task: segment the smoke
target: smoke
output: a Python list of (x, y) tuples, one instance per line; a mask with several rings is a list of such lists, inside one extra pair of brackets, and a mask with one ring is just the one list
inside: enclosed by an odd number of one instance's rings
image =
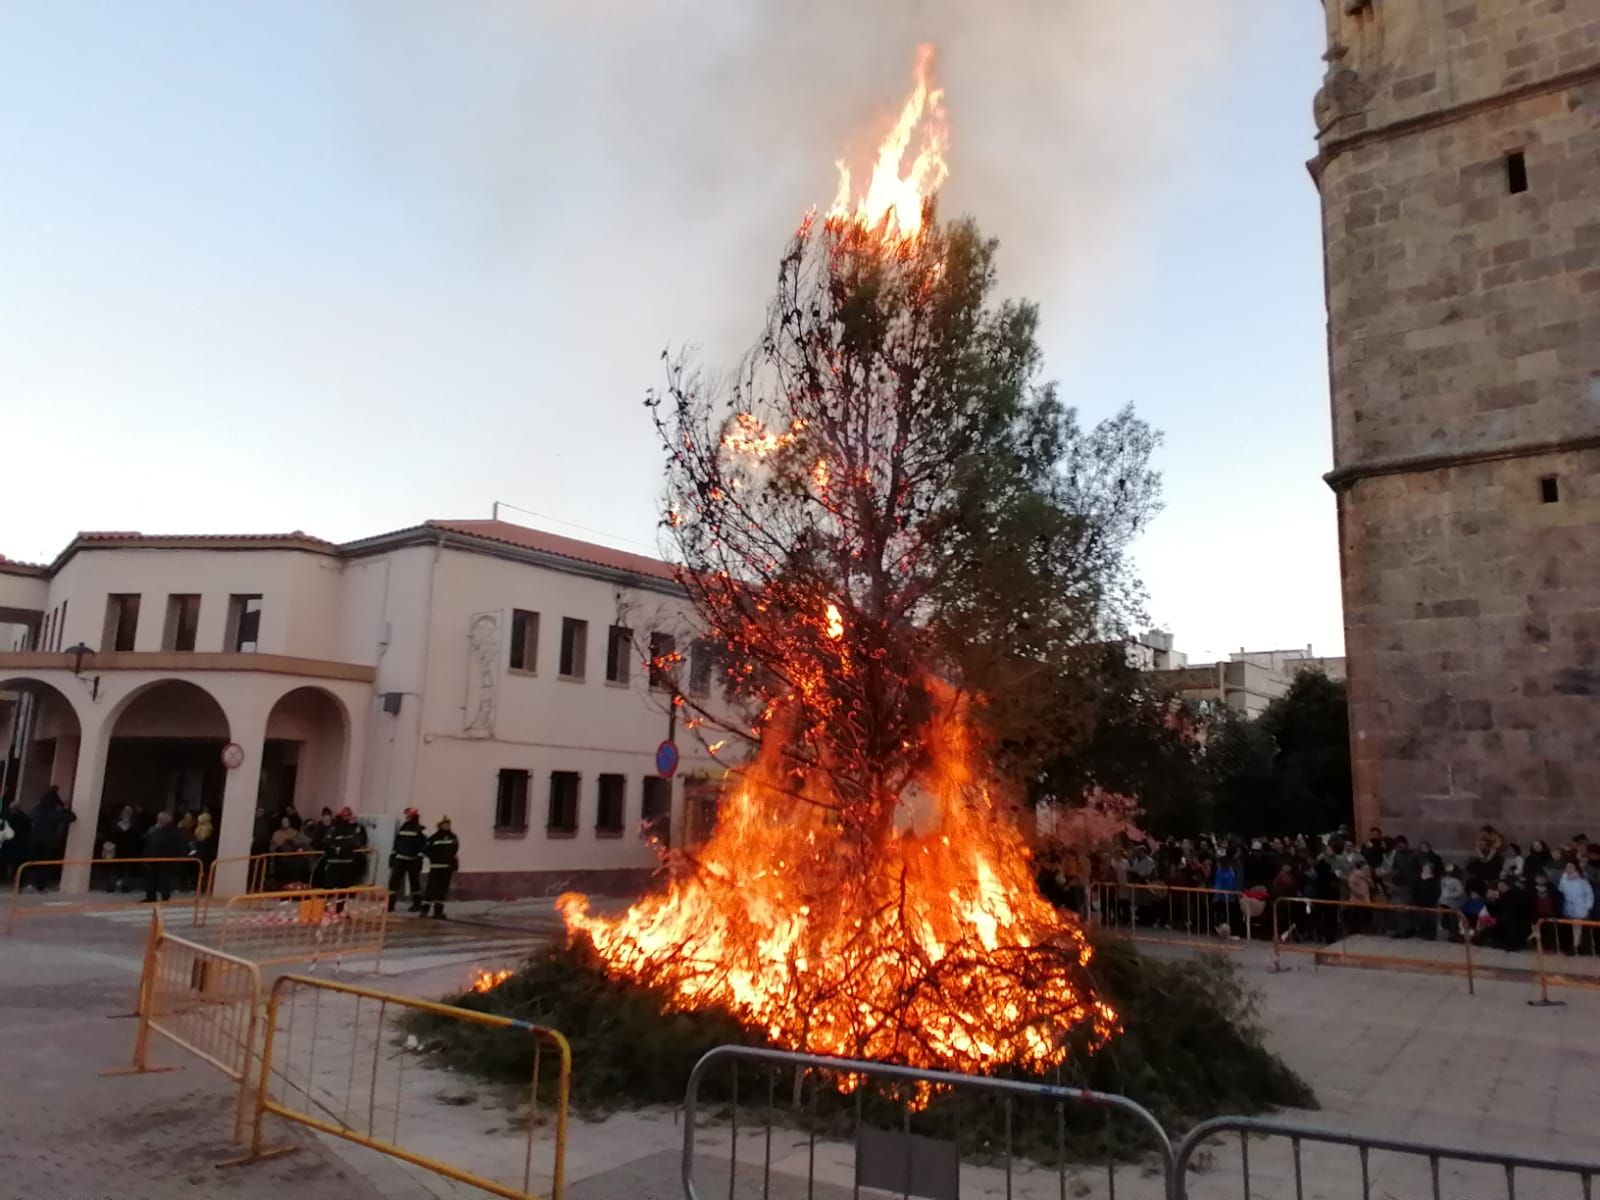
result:
[(1049, 342), (1091, 329), (1149, 264), (1141, 256), (1152, 200), (1173, 179), (1203, 93), (1212, 88), (1245, 6), (1132, 0), (811, 0), (801, 5), (759, 0), (486, 0), (454, 5), (382, 1), (352, 29), (358, 94), (366, 131), (382, 144), (384, 164), (444, 191), (443, 204), (490, 254), (528, 254), (545, 283), (565, 289), (579, 312), (594, 305), (640, 319), (652, 353), (666, 339), (729, 352), (749, 341), (783, 240), (808, 207), (832, 198), (836, 157), (863, 164), (905, 96), (918, 42), (933, 42), (951, 121), (951, 178), (941, 199), (944, 214), (969, 214), (1002, 243), (1003, 289), (1042, 301)]

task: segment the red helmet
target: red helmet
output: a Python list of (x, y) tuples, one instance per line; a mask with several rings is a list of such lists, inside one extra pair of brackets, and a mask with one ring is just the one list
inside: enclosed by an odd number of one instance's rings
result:
[(420, 819), (420, 811), (414, 807), (407, 807), (404, 811), (404, 817), (409, 820), (416, 820)]
[(345, 806), (339, 811), (338, 815), (339, 819), (350, 821), (354, 820), (355, 815), (351, 807)]

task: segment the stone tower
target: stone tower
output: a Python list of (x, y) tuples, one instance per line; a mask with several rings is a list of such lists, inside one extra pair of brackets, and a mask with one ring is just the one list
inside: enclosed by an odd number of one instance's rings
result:
[(1335, 468), (1327, 477), (1337, 496), (1358, 822), (1461, 848), (1488, 822), (1519, 842), (1600, 836), (1600, 0), (1325, 0), (1329, 73), (1316, 101), (1319, 152), (1312, 164), (1323, 208)]

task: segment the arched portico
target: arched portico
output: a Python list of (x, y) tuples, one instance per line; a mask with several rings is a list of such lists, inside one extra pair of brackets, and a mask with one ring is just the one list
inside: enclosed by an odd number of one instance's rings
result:
[(345, 784), (351, 752), (351, 722), (343, 701), (328, 689), (314, 685), (301, 685), (287, 690), (274, 702), (267, 716), (261, 761), (258, 804), (270, 818), (293, 808), (302, 818), (314, 818), (324, 806), (336, 811), (346, 803)]
[(3, 761), (4, 800), (17, 802), (27, 811), (48, 786), (55, 786), (69, 803), (73, 795), (85, 722), (69, 693), (46, 681), (28, 675), (0, 679), (0, 733), (9, 735), (0, 748)]

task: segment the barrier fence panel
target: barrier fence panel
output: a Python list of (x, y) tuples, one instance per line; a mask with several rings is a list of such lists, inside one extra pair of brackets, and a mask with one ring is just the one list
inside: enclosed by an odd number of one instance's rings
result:
[(1281, 969), (1282, 953), (1309, 953), (1328, 963), (1389, 966), (1465, 975), (1469, 992), (1476, 994), (1472, 937), (1461, 914), (1451, 909), (1284, 896), (1272, 903), (1274, 969)]
[[(1170, 1140), (1151, 1113), (1125, 1097), (1060, 1086), (918, 1069), (882, 1063), (723, 1045), (703, 1055), (691, 1073), (685, 1093), (682, 1174), (685, 1200), (707, 1200), (714, 1195), (824, 1199), (870, 1194), (950, 1200), (966, 1195), (1084, 1195), (1103, 1175), (1107, 1197), (1167, 1199), (1172, 1159)], [(703, 1124), (697, 1119), (703, 1100), (725, 1119)], [(1155, 1154), (1160, 1170), (1133, 1165), (1134, 1158)]]
[(229, 899), (222, 909), (217, 936), (219, 948), (263, 965), (315, 961), (322, 958), (369, 954), (379, 959), (385, 943), (388, 922), (387, 889), (379, 886), (336, 889), (306, 889), (241, 895)]
[[(516, 1020), (350, 985), (286, 975), (273, 984), (266, 1013), (261, 1076), (255, 1102), (248, 1163), (273, 1154), (263, 1138), (267, 1114), (333, 1135), (511, 1200), (561, 1200), (572, 1058), (567, 1041), (558, 1031)], [(527, 1034), (531, 1064), (523, 1132), (471, 1141), (471, 1167), (450, 1160), (461, 1151), (462, 1141), (438, 1125), (435, 1093), (460, 1081), (419, 1057), (431, 1029), (462, 1022)]]
[(1268, 937), (1266, 903), (1243, 892), (1173, 885), (1100, 882), (1092, 885), (1088, 891), (1089, 921), (1100, 927), (1144, 940), (1189, 943), (1207, 940), (1225, 948), (1242, 948), (1250, 941)]
[[(188, 856), (181, 857), (53, 859), (24, 861), (15, 869), (5, 931), (11, 933), (16, 919), (37, 916), (88, 914), (136, 910), (139, 894), (146, 894), (153, 883), (157, 894), (180, 895), (184, 898), (158, 902), (192, 907), (192, 924), (200, 925), (205, 867), (199, 858)], [(65, 868), (87, 868), (91, 882), (103, 883), (103, 877), (111, 876), (113, 883), (120, 877), (131, 885), (128, 900), (92, 900), (93, 893), (55, 897), (47, 901), (24, 903), (23, 893), (27, 887), (56, 886)]]
[(150, 1038), (154, 1033), (219, 1069), (240, 1087), (234, 1139), (242, 1139), (255, 1058), (262, 992), (259, 968), (253, 963), (168, 933), (154, 913), (139, 986), (138, 1022), (131, 1068), (106, 1074), (137, 1074), (166, 1069), (149, 1066)]
[(1600, 920), (1542, 919), (1536, 922), (1532, 940), (1536, 954), (1537, 980), (1542, 1004), (1557, 1004), (1549, 998), (1549, 987), (1600, 988)]
[[(1406, 1139), (1331, 1131), (1274, 1119), (1224, 1116), (1195, 1126), (1176, 1148), (1173, 1170), (1173, 1200), (1223, 1195), (1240, 1200), (1314, 1196), (1327, 1200), (1391, 1198), (1446, 1200), (1477, 1200), (1560, 1197), (1593, 1200), (1595, 1178), (1600, 1175), (1600, 1160), (1584, 1160), (1434, 1144)], [(1227, 1180), (1239, 1179), (1237, 1191)]]

